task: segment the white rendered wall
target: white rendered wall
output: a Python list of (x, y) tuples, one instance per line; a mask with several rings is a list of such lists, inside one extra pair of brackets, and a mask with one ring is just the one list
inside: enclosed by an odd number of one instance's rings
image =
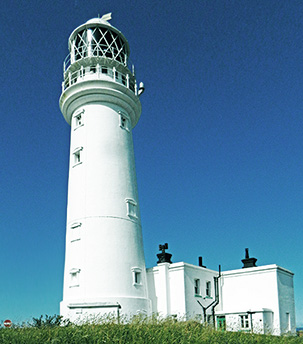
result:
[[(201, 318), (203, 322), (208, 320), (203, 318), (203, 310), (201, 306), (198, 301), (206, 308), (215, 301), (215, 296), (214, 277), (218, 276), (218, 272), (205, 268), (189, 264), (185, 264), (185, 287), (186, 309), (186, 313), (188, 318)], [(199, 294), (195, 294), (194, 285), (196, 279), (199, 279), (200, 283), (200, 290)], [(210, 296), (206, 296), (206, 285), (207, 281), (211, 283), (211, 292)], [(212, 307), (210, 306), (206, 312), (207, 315), (211, 315)]]
[[(214, 300), (215, 295), (213, 278), (219, 274), (217, 272), (197, 266), (181, 262), (172, 264), (166, 263), (162, 263), (153, 268), (147, 269), (148, 291), (152, 304), (152, 312), (164, 317), (169, 316), (176, 316), (180, 319), (191, 319), (195, 318), (202, 319), (203, 313), (202, 309), (196, 300), (199, 300), (205, 308)], [(200, 279), (200, 293), (196, 296), (194, 289), (194, 283), (195, 279)], [(211, 297), (206, 299), (206, 282), (211, 281)], [(212, 308), (209, 308), (207, 314), (210, 314)]]
[[(70, 165), (69, 174), (65, 268), (63, 301), (61, 305), (61, 314), (73, 319), (84, 313), (96, 314), (113, 311), (105, 307), (106, 303), (121, 305), (121, 314), (149, 313), (149, 302), (147, 298), (147, 287), (138, 196), (136, 179), (132, 133), (132, 125), (128, 126), (128, 130), (121, 128), (120, 111), (127, 116), (126, 110), (114, 104), (103, 102), (92, 102), (74, 109), (71, 122)], [(127, 200), (134, 200), (136, 216), (129, 216)], [(80, 163), (75, 163), (74, 152), (80, 149)], [(81, 126), (76, 126), (76, 119), (74, 115), (81, 113)], [(140, 283), (134, 283), (134, 272), (140, 272)], [(72, 271), (76, 271), (77, 284), (72, 279)], [(68, 307), (76, 304), (80, 307)], [(81, 224), (74, 229), (75, 224)]]
[(294, 297), (293, 274), (286, 270), (281, 268), (277, 269), (278, 292), (279, 298), (279, 302), (280, 324), (282, 333), (290, 332), (294, 334), (296, 333), (295, 304)]
[(183, 267), (179, 268), (178, 264), (161, 263), (153, 268), (147, 269), (148, 293), (149, 298), (152, 304), (152, 310), (153, 314), (157, 314), (161, 317), (165, 317), (173, 315), (183, 319), (186, 312), (185, 302), (184, 279), (184, 271)]
[[(256, 312), (253, 317), (256, 321), (253, 325), (254, 328), (264, 328), (266, 331), (272, 323), (271, 333), (275, 334), (279, 334), (284, 331), (284, 326), (281, 320), (281, 309), (283, 309), (283, 313), (289, 312), (292, 320), (294, 319), (293, 289), (292, 284), (293, 274), (289, 271), (274, 265), (258, 267), (248, 268), (223, 272), (219, 283), (221, 291), (220, 294), (220, 304), (217, 308), (217, 315), (226, 314), (226, 320), (227, 328), (236, 330), (239, 323), (239, 314), (245, 314), (249, 311)], [(262, 325), (257, 315), (259, 312), (265, 312), (262, 321), (266, 323)], [(279, 288), (283, 290), (283, 292), (279, 292)], [(269, 314), (272, 313), (272, 320)]]

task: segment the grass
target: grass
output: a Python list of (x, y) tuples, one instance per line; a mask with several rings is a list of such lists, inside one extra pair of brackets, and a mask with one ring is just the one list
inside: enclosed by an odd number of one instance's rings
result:
[(147, 320), (134, 319), (131, 323), (117, 324), (114, 320), (101, 323), (93, 323), (81, 325), (57, 326), (43, 326), (39, 328), (35, 327), (25, 326), (7, 329), (4, 328), (0, 329), (0, 343), (7, 344), (68, 344), (122, 344), (126, 343), (139, 344), (206, 344), (237, 344), (268, 343), (272, 344), (303, 343), (303, 338), (282, 336), (282, 337), (237, 332), (222, 332), (194, 321), (181, 322), (177, 322), (170, 319), (160, 320), (151, 319)]

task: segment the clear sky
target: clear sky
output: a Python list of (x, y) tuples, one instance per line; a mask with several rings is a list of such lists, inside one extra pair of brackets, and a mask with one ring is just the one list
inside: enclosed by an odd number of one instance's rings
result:
[(67, 41), (72, 30), (91, 18), (113, 11), (111, 23), (121, 31), (129, 41), (132, 61), (135, 65), (138, 82), (143, 81), (147, 89), (141, 98), (143, 110), (141, 118), (133, 132), (145, 252), (147, 267), (155, 266), (158, 244), (168, 242), (172, 260), (197, 264), (201, 254), (207, 267), (216, 270), (221, 263), (223, 270), (241, 268), (245, 248), (249, 247), (251, 256), (258, 258), (257, 265), (277, 264), (294, 272), (297, 324), (303, 326), (303, 249), (303, 94), (303, 2), (294, 0), (203, 0), (101, 1), (67, 0), (63, 1), (11, 0), (1, 6), (0, 17), (1, 47), (1, 116), (0, 139), (1, 177), (0, 222), (1, 236), (0, 253), (1, 269), (0, 298), (0, 321), (8, 318), (16, 322), (26, 321), (43, 314), (59, 314), (59, 303), (62, 299), (69, 142), (69, 127), (60, 112), (58, 102), (61, 90), (63, 60), (68, 53)]

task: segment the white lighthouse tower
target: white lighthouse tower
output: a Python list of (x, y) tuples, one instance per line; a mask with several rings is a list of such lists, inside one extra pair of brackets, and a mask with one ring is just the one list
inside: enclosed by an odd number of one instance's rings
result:
[(60, 108), (66, 121), (71, 127), (66, 242), (63, 300), (60, 309), (61, 315), (72, 320), (85, 320), (90, 315), (97, 315), (110, 313), (131, 315), (140, 313), (150, 314), (150, 302), (147, 297), (147, 284), (135, 167), (132, 132), (139, 119), (141, 112), (139, 97), (142, 87), (138, 90), (133, 69), (128, 69), (129, 45), (123, 34), (108, 22), (111, 18), (109, 13), (101, 18), (91, 19), (74, 30), (69, 38), (68, 45), (70, 53), (64, 63), (64, 78), (60, 100)]

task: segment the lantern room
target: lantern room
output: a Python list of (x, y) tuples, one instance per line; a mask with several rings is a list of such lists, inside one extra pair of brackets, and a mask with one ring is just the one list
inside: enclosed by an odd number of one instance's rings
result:
[(73, 31), (69, 39), (69, 49), (71, 57), (71, 63), (87, 57), (104, 57), (118, 62), (126, 66), (129, 53), (129, 46), (127, 40), (121, 32), (115, 28), (106, 20), (102, 19), (103, 18), (95, 18), (88, 21)]
[(108, 22), (111, 18), (111, 14), (107, 14), (100, 18), (94, 18), (88, 21), (74, 30), (70, 36), (68, 43), (69, 53), (64, 62), (64, 81), (62, 87), (62, 92), (73, 84), (90, 79), (101, 79), (110, 80), (121, 84), (127, 87), (137, 95), (137, 87), (134, 72), (134, 67), (132, 66), (131, 71), (128, 67), (128, 59), (130, 52), (128, 42), (122, 33)]

